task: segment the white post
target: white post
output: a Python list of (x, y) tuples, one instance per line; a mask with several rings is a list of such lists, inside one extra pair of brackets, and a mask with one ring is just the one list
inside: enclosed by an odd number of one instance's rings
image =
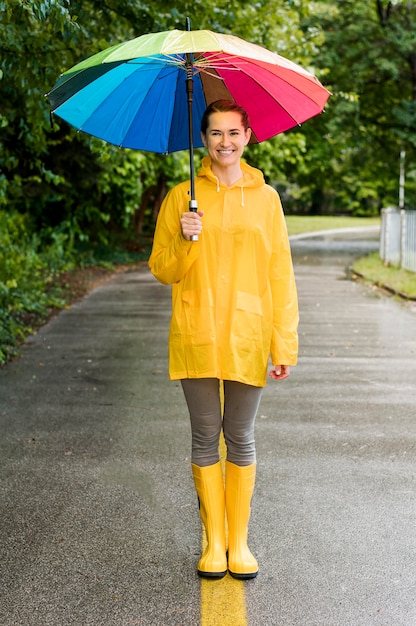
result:
[(405, 190), (405, 161), (406, 153), (404, 149), (400, 153), (400, 166), (399, 189), (399, 208), (404, 210)]

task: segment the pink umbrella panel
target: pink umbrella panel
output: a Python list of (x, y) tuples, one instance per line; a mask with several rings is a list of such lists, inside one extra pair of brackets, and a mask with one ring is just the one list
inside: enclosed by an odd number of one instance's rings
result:
[[(301, 124), (322, 112), (330, 95), (314, 75), (306, 73), (300, 73), (281, 66), (272, 66), (266, 62), (243, 58), (233, 59), (217, 53), (209, 71), (201, 71), (200, 76), (207, 104), (221, 98), (234, 100), (248, 111), (255, 142), (261, 142)], [(211, 54), (200, 55), (210, 64)]]

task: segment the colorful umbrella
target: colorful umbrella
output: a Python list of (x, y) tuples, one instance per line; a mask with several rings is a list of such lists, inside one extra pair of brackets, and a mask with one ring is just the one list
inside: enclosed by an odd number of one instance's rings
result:
[(313, 75), (298, 65), (272, 52), (234, 36), (221, 34), (206, 30), (191, 31), (188, 19), (186, 31), (175, 30), (143, 35), (130, 41), (115, 45), (85, 60), (63, 73), (48, 95), (52, 112), (80, 130), (121, 147), (164, 153), (190, 149), (191, 183), (191, 210), (196, 210), (194, 190), (193, 148), (203, 146), (200, 135), (200, 121), (207, 104), (222, 98), (234, 100), (248, 111), (254, 142), (260, 142), (298, 125), (322, 112), (330, 94)]

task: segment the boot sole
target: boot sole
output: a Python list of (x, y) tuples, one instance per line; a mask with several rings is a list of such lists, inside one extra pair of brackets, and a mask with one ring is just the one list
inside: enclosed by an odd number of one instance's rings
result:
[(236, 573), (229, 570), (229, 574), (234, 578), (240, 580), (248, 580), (257, 577), (258, 573), (258, 571), (253, 573)]
[(215, 579), (219, 579), (223, 578), (226, 574), (228, 570), (226, 570), (222, 572), (208, 572), (197, 570), (198, 575), (202, 578)]

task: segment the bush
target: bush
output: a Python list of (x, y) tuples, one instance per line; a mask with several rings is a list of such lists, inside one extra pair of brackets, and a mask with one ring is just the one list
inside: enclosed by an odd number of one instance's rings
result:
[(71, 252), (68, 248), (67, 236), (63, 233), (55, 232), (44, 232), (40, 235), (33, 234), (28, 216), (13, 212), (0, 211), (0, 364), (4, 364), (9, 359), (18, 353), (18, 346), (32, 330), (31, 325), (35, 319), (41, 321), (51, 307), (63, 308), (64, 304), (53, 281), (60, 273), (71, 266)]

